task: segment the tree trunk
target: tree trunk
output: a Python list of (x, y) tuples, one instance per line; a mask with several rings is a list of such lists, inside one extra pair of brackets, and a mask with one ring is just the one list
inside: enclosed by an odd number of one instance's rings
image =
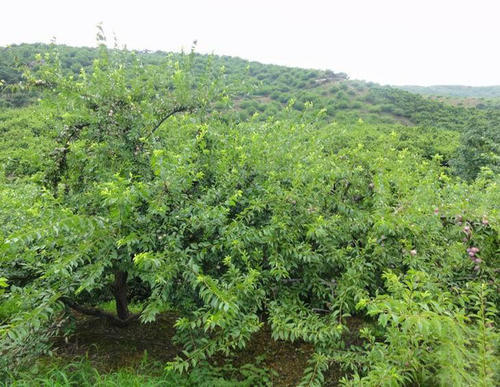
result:
[(126, 320), (129, 318), (130, 314), (128, 307), (128, 299), (127, 295), (128, 291), (127, 282), (128, 272), (118, 270), (114, 272), (115, 279), (113, 287), (113, 291), (115, 299), (117, 316), (121, 320)]

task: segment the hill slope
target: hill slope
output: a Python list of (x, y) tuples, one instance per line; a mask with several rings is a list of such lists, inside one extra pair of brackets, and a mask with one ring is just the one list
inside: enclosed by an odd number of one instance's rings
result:
[(459, 97), (489, 98), (496, 98), (500, 97), (500, 86), (485, 86), (479, 87), (456, 85), (442, 85), (426, 86), (406, 85), (404, 86), (393, 86), (396, 88), (424, 95), (442, 96)]
[[(316, 111), (315, 119), (327, 122), (347, 122), (354, 123), (360, 120), (371, 123), (390, 124), (400, 124), (408, 126), (418, 126), (457, 131), (462, 135), (462, 145), (451, 161), (457, 173), (470, 180), (477, 175), (481, 167), (488, 166), (494, 170), (499, 170), (500, 104), (487, 103), (457, 106), (446, 99), (437, 100), (402, 90), (349, 79), (346, 74), (319, 70), (294, 68), (264, 64), (226, 56), (212, 56), (193, 54), (193, 71), (200, 74), (209, 62), (215, 68), (223, 68), (224, 81), (229, 87), (233, 109), (227, 110), (227, 103), (218, 102), (215, 106), (228, 121), (239, 122), (251, 120), (265, 121), (270, 117), (286, 116), (288, 109), (300, 113)], [(93, 61), (98, 57), (98, 49), (38, 44), (21, 44), (0, 49), (0, 77), (5, 83), (0, 98), (0, 106), (13, 107), (26, 105), (37, 99), (37, 93), (16, 87), (22, 80), (22, 66), (35, 67), (35, 57), (38, 53), (43, 57), (55, 49), (64, 70), (78, 76), (81, 69), (91, 70)], [(144, 64), (161, 68), (168, 61), (177, 58), (179, 54), (160, 52), (120, 52), (131, 61), (135, 57), (140, 59)]]
[[(246, 119), (258, 112), (265, 117), (278, 113), (293, 100), (293, 109), (303, 111), (307, 103), (312, 103), (316, 109), (325, 109), (326, 116), (333, 119), (361, 118), (380, 122), (398, 122), (408, 124), (427, 123), (426, 113), (435, 114), (436, 111), (442, 111), (444, 115), (450, 115), (463, 117), (470, 113), (465, 109), (451, 107), (435, 101), (430, 101), (417, 95), (371, 83), (349, 80), (346, 74), (320, 70), (295, 68), (273, 65), (266, 65), (233, 57), (221, 56), (210, 57), (196, 54), (195, 68), (202, 69), (209, 59), (217, 66), (224, 66), (227, 83), (240, 86), (239, 90), (235, 90), (235, 103), (241, 114), (241, 119)], [(7, 85), (19, 83), (22, 79), (22, 72), (16, 69), (16, 65), (33, 65), (36, 53), (43, 55), (51, 50), (51, 46), (40, 44), (24, 44), (0, 49), (0, 77)], [(81, 68), (89, 69), (99, 53), (96, 48), (78, 48), (59, 45), (57, 48), (62, 67), (77, 75)], [(160, 65), (167, 57), (176, 55), (163, 52), (134, 52), (145, 63), (152, 65)], [(26, 96), (15, 93), (3, 92), (3, 106), (18, 106), (27, 102)], [(456, 123), (444, 124), (442, 118), (434, 124), (455, 127)]]

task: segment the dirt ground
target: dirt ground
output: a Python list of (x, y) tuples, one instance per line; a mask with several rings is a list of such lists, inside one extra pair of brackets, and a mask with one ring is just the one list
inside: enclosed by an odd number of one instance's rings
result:
[[(100, 372), (109, 372), (125, 367), (137, 368), (143, 359), (146, 351), (149, 360), (164, 362), (172, 360), (181, 353), (181, 348), (172, 341), (175, 331), (174, 324), (177, 318), (176, 313), (164, 313), (154, 323), (142, 324), (135, 322), (124, 328), (113, 327), (105, 320), (77, 315), (73, 332), (68, 338), (58, 338), (55, 343), (57, 357), (69, 360), (85, 357), (95, 365)], [(301, 378), (308, 361), (314, 350), (311, 344), (299, 341), (293, 343), (285, 341), (272, 339), (269, 325), (264, 325), (262, 329), (255, 334), (245, 349), (236, 352), (231, 358), (217, 357), (211, 361), (216, 365), (220, 366), (229, 359), (236, 367), (249, 363), (255, 363), (255, 359), (264, 355), (264, 359), (261, 365), (273, 370), (273, 386), (292, 386), (297, 385)], [(334, 364), (330, 367), (325, 376), (328, 386), (336, 386), (339, 379), (343, 376), (338, 366)], [(359, 320), (352, 320), (350, 324), (353, 332), (346, 337), (346, 344), (350, 345), (356, 341), (356, 334), (361, 324)]]

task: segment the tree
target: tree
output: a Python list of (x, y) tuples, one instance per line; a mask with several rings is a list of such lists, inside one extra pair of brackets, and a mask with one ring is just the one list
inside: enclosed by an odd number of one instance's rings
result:
[[(207, 58), (172, 54), (161, 67), (143, 64), (140, 56), (103, 47), (91, 70), (72, 76), (63, 71), (56, 56), (39, 57), (39, 69), (26, 72), (28, 83), (46, 92), (41, 108), (52, 151), (31, 176), (17, 180), (0, 174), (0, 277), (7, 278), (4, 298), (20, 301), (18, 311), (0, 325), (0, 368), (47, 338), (70, 308), (104, 317), (120, 327), (139, 317), (128, 310), (131, 296), (142, 303), (141, 322), (151, 321), (167, 307), (174, 307), (179, 317), (175, 325), (183, 353), (169, 366), (184, 371), (217, 352), (228, 354), (235, 348), (243, 348), (264, 323), (269, 323), (273, 339), (306, 341), (316, 347), (304, 379), (305, 386), (320, 383), (323, 371), (343, 347), (342, 337), (353, 314), (363, 317), (364, 311), (355, 306), (392, 302), (396, 312), (406, 315), (406, 292), (390, 292), (383, 274), (389, 271), (401, 279), (412, 269), (428, 273), (439, 287), (429, 287), (430, 296), (448, 291), (456, 305), (467, 303), (460, 295), (467, 281), (496, 284), (498, 261), (498, 180), (480, 177), (472, 187), (450, 175), (441, 155), (452, 151), (456, 135), (446, 131), (437, 136), (431, 129), (365, 123), (354, 111), (336, 115), (338, 121), (325, 126), (324, 111), (307, 102), (303, 113), (293, 109), (293, 97), (278, 119), (259, 120), (256, 113), (250, 121), (237, 124), (206, 113), (209, 103), (218, 101), (218, 83), (213, 70), (199, 70)], [(423, 107), (428, 119), (435, 108), (407, 94), (379, 93), (376, 100), (401, 102), (400, 107)], [(362, 377), (379, 361), (361, 364), (357, 360), (347, 364)], [(393, 329), (387, 329), (383, 335), (403, 344), (397, 314)], [(111, 298), (116, 300), (117, 314), (110, 314), (95, 307)], [(420, 364), (423, 370), (449, 359), (425, 356)], [(27, 153), (34, 151), (33, 138), (12, 144)], [(428, 310), (439, 297), (432, 297), (421, 309)], [(498, 291), (487, 296), (497, 303)], [(383, 324), (390, 314), (381, 313)]]
[(461, 143), (455, 153), (454, 159), (450, 160), (456, 174), (467, 180), (472, 181), (477, 177), (483, 167), (488, 168), (497, 174), (500, 169), (500, 131), (498, 128), (500, 124), (500, 114), (492, 112), (485, 118), (474, 118), (470, 119), (467, 126), (461, 136)]
[[(192, 71), (194, 54), (170, 56), (166, 60), (163, 67), (144, 65), (138, 57), (124, 50), (106, 49), (104, 33), (99, 29), (99, 57), (94, 61), (91, 72), (83, 71), (76, 77), (63, 71), (57, 50), (37, 58), (39, 69), (33, 72), (28, 69), (25, 74), (27, 84), (44, 89), (47, 120), (57, 126), (58, 144), (51, 154), (52, 165), (46, 172), (44, 183), (58, 205), (81, 222), (79, 233), (93, 239), (94, 246), (81, 247), (81, 238), (76, 237), (72, 242), (65, 235), (62, 240), (53, 242), (61, 249), (77, 248), (69, 262), (67, 258), (59, 261), (48, 253), (50, 265), (59, 274), (54, 291), (60, 292), (58, 299), (71, 308), (82, 313), (106, 318), (116, 325), (123, 326), (140, 316), (129, 311), (129, 283), (132, 278), (141, 283), (141, 274), (134, 267), (133, 257), (144, 251), (132, 241), (141, 226), (145, 234), (155, 228), (154, 220), (142, 221), (147, 211), (148, 186), (154, 175), (151, 168), (152, 155), (158, 129), (170, 118), (178, 114), (204, 112), (220, 93), (219, 86), (211, 68), (196, 77)], [(98, 292), (111, 293), (116, 303), (116, 315), (87, 305), (99, 301)], [(74, 265), (73, 270), (68, 270), (66, 281), (61, 281), (62, 265)], [(42, 275), (51, 280), (50, 271)], [(148, 251), (154, 251), (154, 246), (148, 246)]]

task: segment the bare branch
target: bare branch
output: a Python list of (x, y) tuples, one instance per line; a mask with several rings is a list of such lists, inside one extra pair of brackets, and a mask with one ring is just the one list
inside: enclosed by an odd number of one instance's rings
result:
[(111, 323), (116, 326), (120, 327), (124, 327), (134, 321), (138, 319), (142, 313), (142, 311), (139, 313), (130, 315), (128, 318), (123, 320), (118, 318), (117, 316), (111, 313), (98, 308), (82, 306), (77, 304), (70, 300), (66, 298), (61, 298), (60, 301), (62, 301), (64, 305), (78, 312), (89, 316), (93, 316), (106, 319)]
[(294, 278), (285, 278), (281, 279), (281, 282), (286, 283), (291, 283), (302, 282), (302, 279)]
[(190, 111), (193, 109), (187, 106), (177, 106), (172, 110), (165, 115), (157, 124), (146, 137), (146, 139), (147, 139), (156, 132), (157, 129), (170, 117), (175, 114), (181, 112)]
[(327, 309), (315, 308), (310, 309), (314, 312), (319, 313), (331, 313), (332, 311)]

